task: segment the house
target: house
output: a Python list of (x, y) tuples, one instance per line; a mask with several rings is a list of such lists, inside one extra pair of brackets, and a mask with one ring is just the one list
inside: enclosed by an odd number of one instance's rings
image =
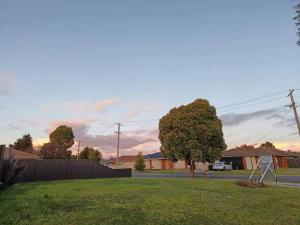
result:
[[(16, 150), (12, 150), (14, 155), (14, 158), (17, 160), (22, 160), (35, 159), (39, 159), (39, 157), (38, 156), (27, 152)], [(4, 152), (3, 156), (4, 160), (8, 159), (9, 157), (9, 150), (8, 148), (4, 148)]]
[[(161, 152), (155, 152), (157, 153), (149, 154), (144, 156), (145, 162), (145, 169), (160, 170), (170, 170), (177, 169), (181, 170), (188, 169), (188, 166), (186, 162), (181, 160), (176, 162), (169, 160), (162, 156)], [(135, 162), (136, 156), (131, 156), (127, 155), (129, 156), (120, 156), (119, 159), (119, 168), (130, 168), (134, 169), (135, 167)], [(208, 169), (208, 165), (203, 163), (196, 163), (196, 169), (202, 170), (206, 170)], [(116, 168), (116, 158), (111, 158), (109, 162), (109, 166), (112, 168)]]
[[(126, 156), (120, 156), (118, 160), (118, 168), (130, 168), (134, 169), (135, 167), (135, 162), (136, 156), (128, 155)], [(108, 164), (110, 168), (116, 168), (117, 160), (116, 158), (110, 158), (110, 159)]]
[(179, 161), (175, 163), (172, 161), (168, 160), (162, 156), (161, 152), (155, 152), (157, 153), (150, 154), (145, 156), (145, 169), (149, 169), (168, 170), (173, 170), (174, 168), (179, 169), (186, 169), (187, 167), (186, 163), (183, 161)]
[(291, 156), (290, 152), (279, 150), (279, 149), (262, 146), (263, 147), (255, 148), (236, 148), (224, 151), (222, 155), (221, 161), (227, 162), (228, 163), (232, 163), (233, 169), (248, 170), (257, 168), (258, 160), (259, 162), (259, 157), (263, 155), (271, 155), (273, 158), (273, 160), (275, 168), (287, 168), (288, 166), (288, 160)]
[(288, 152), (290, 155), (290, 157), (288, 159), (288, 167), (291, 168), (300, 168), (300, 152), (294, 152), (289, 150)]

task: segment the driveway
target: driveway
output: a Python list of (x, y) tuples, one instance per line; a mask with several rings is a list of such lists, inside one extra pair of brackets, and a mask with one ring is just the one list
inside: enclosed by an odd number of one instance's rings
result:
[[(134, 172), (132, 176), (136, 178), (185, 178), (189, 177), (189, 173), (187, 172), (177, 172), (176, 174), (172, 173), (161, 173), (157, 172), (153, 171), (155, 172)], [(196, 173), (196, 178), (202, 179), (200, 178), (219, 179), (224, 179), (245, 180), (249, 179), (249, 176), (243, 175), (223, 175), (219, 174), (217, 175), (213, 173), (209, 173), (208, 175), (205, 175), (201, 173)], [(278, 176), (278, 182), (283, 183), (300, 183), (300, 176)]]

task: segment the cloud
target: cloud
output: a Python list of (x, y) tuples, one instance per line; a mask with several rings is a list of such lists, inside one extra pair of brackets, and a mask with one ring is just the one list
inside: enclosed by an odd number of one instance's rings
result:
[(0, 72), (0, 96), (2, 96), (9, 95), (13, 90), (15, 86), (15, 76), (11, 74)]
[(12, 130), (21, 131), (23, 128), (18, 125), (14, 124), (8, 124), (6, 125), (0, 125), (0, 129), (5, 129)]
[[(68, 121), (60, 121), (51, 121), (50, 126), (46, 131), (48, 134), (60, 125), (64, 125), (71, 126), (73, 130), (75, 136), (76, 142), (80, 141), (82, 146), (93, 146), (101, 150), (103, 156), (107, 158), (111, 155), (115, 155), (117, 146), (117, 135), (113, 133), (107, 135), (101, 134), (95, 135), (89, 134), (90, 128), (94, 121), (94, 120), (69, 121)], [(135, 153), (139, 151), (144, 148), (146, 152), (150, 151), (152, 143), (156, 143), (158, 140), (156, 136), (152, 136), (154, 132), (146, 130), (144, 131), (146, 132), (137, 134), (133, 132), (128, 133), (124, 132), (120, 138), (120, 155)], [(74, 146), (73, 151), (77, 150)], [(113, 128), (110, 124), (107, 126)]]
[(100, 101), (94, 102), (79, 101), (63, 102), (52, 104), (47, 105), (42, 108), (42, 111), (54, 111), (58, 109), (63, 111), (72, 112), (85, 112), (98, 111), (102, 111), (104, 110), (115, 102), (115, 99), (105, 99)]
[(102, 110), (113, 104), (115, 101), (115, 99), (107, 99), (105, 100), (99, 101), (95, 103), (93, 108), (96, 110)]
[(48, 138), (44, 137), (46, 138), (41, 138), (33, 139), (33, 144), (35, 147), (39, 147), (48, 142), (49, 142), (49, 138)]
[(296, 123), (294, 118), (284, 118), (279, 121), (273, 124), (273, 126), (284, 127), (282, 126), (286, 127), (290, 127), (288, 128), (292, 127), (296, 127)]
[(26, 119), (22, 119), (19, 121), (27, 126), (34, 127), (40, 126), (39, 125), (39, 124), (36, 120)]
[(269, 109), (257, 111), (249, 113), (242, 113), (240, 114), (236, 113), (232, 113), (221, 115), (220, 117), (224, 126), (233, 126), (238, 125), (246, 121), (256, 118), (267, 116), (277, 111), (277, 109), (272, 108), (274, 109)]
[(273, 142), (273, 144), (274, 144), (276, 148), (283, 150), (289, 150), (296, 151), (300, 151), (300, 141), (283, 142), (285, 141), (281, 142)]

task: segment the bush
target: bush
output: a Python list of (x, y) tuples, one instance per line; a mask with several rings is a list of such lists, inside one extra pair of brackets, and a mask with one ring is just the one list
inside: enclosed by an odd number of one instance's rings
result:
[(144, 157), (140, 151), (136, 158), (135, 169), (139, 171), (144, 171), (145, 168)]
[(19, 166), (17, 161), (14, 157), (14, 155), (12, 149), (10, 149), (9, 152), (9, 159), (3, 162), (2, 174), (1, 178), (2, 186), (1, 188), (6, 188), (16, 183), (19, 176), (23, 171), (25, 166)]

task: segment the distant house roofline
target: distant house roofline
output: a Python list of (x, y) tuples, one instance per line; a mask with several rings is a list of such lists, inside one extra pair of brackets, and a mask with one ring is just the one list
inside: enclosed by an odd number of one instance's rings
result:
[[(127, 155), (123, 156), (119, 156), (118, 161), (121, 162), (130, 162), (135, 161), (136, 157), (135, 155)], [(117, 160), (118, 159), (113, 157), (109, 159), (109, 162), (112, 163), (116, 163)]]
[(251, 149), (243, 149), (235, 148), (227, 150), (223, 152), (222, 157), (257, 157), (263, 155), (282, 156), (282, 157), (284, 156), (288, 157), (289, 156), (294, 156), (292, 153), (274, 148), (270, 148), (262, 146), (262, 147), (255, 148)]
[(166, 158), (162, 156), (161, 152), (158, 152), (154, 153), (146, 155), (145, 155), (144, 159), (145, 157), (145, 160), (152, 159), (164, 159)]
[[(39, 159), (39, 156), (35, 155), (34, 154), (23, 151), (13, 149), (12, 151), (13, 151), (14, 156), (17, 160), (30, 159)], [(9, 148), (5, 148), (4, 153), (4, 159), (8, 159), (9, 155)]]

